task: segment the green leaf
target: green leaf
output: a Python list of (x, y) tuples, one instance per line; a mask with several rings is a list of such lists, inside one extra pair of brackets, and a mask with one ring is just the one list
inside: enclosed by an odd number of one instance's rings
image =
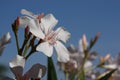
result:
[(57, 80), (56, 70), (55, 69), (52, 58), (50, 57), (48, 57), (48, 71), (47, 80)]
[(108, 80), (111, 76), (117, 69), (113, 69), (115, 70), (108, 71), (104, 74), (100, 75), (96, 80)]

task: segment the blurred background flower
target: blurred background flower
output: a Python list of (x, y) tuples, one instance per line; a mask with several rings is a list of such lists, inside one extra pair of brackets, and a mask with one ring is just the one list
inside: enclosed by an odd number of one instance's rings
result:
[[(5, 34), (0, 38), (0, 57), (3, 57), (1, 56), (3, 52), (5, 47), (6, 47), (7, 44), (11, 42), (11, 37), (9, 32)], [(0, 63), (0, 78), (5, 76), (6, 73), (8, 69), (7, 68), (7, 67)]]

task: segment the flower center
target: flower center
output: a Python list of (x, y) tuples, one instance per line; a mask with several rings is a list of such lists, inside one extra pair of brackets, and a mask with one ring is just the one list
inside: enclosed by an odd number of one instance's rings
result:
[(44, 40), (48, 42), (50, 45), (54, 45), (56, 42), (58, 33), (63, 29), (61, 28), (59, 28), (55, 31), (50, 31), (49, 34), (47, 34)]
[(51, 45), (54, 45), (56, 42), (56, 36), (57, 34), (53, 32), (49, 33), (51, 34), (46, 35), (45, 40), (46, 41)]

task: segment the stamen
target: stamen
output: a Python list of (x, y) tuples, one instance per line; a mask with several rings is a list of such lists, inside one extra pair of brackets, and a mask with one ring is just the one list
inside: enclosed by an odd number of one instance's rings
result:
[(49, 42), (50, 45), (54, 45), (56, 42), (56, 38), (58, 34), (62, 29), (63, 28), (58, 28), (57, 30), (52, 32), (47, 35), (46, 36), (44, 40)]
[(36, 18), (40, 21), (38, 22), (41, 23), (41, 18), (45, 17), (44, 16), (44, 13), (42, 13)]

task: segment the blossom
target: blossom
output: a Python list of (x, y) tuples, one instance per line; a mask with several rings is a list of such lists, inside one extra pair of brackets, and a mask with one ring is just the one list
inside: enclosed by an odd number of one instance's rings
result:
[(67, 41), (70, 37), (70, 33), (63, 28), (64, 27), (59, 27), (58, 29), (54, 30), (53, 29), (56, 25), (58, 22), (58, 20), (52, 15), (54, 14), (49, 14), (45, 16), (40, 19), (39, 18), (38, 19), (39, 15), (35, 15), (32, 13), (24, 9), (20, 12), (25, 15), (23, 19), (22, 17), (20, 21), (23, 22), (20, 24), (25, 24), (25, 25), (27, 24), (29, 26), (30, 30), (30, 32), (40, 40), (41, 39), (42, 39), (42, 43), (41, 43), (37, 46), (36, 50), (39, 51), (43, 52), (46, 56), (51, 57), (53, 53), (53, 47), (54, 47), (57, 53), (58, 57), (58, 59), (57, 57), (58, 61), (62, 61), (65, 62), (69, 61), (69, 53), (67, 49), (61, 42), (61, 41), (66, 43)]
[(1, 55), (4, 49), (6, 44), (10, 43), (11, 39), (10, 33), (9, 32), (4, 35), (3, 36), (0, 40), (0, 55)]
[[(33, 65), (31, 69), (29, 69), (23, 76), (23, 71), (25, 64), (26, 61), (24, 57), (22, 56), (17, 55), (13, 60), (9, 63), (11, 70), (15, 76), (15, 79), (18, 80), (28, 80), (32, 78), (33, 79), (40, 79), (45, 75), (46, 71), (46, 67), (40, 64), (38, 64), (38, 63)], [(7, 78), (10, 79), (12, 78)]]
[[(119, 63), (120, 59), (120, 53), (118, 53), (116, 57), (113, 58), (112, 56), (109, 57), (108, 55), (107, 60), (107, 64), (103, 65), (102, 67), (108, 70), (113, 70), (118, 69), (113, 73), (112, 78), (111, 80), (119, 80), (120, 78), (120, 61)], [(109, 53), (109, 55), (110, 55), (110, 54)]]
[[(63, 63), (63, 62), (58, 62), (58, 64), (61, 70), (65, 72), (73, 73), (73, 71), (76, 71), (77, 70), (78, 71), (82, 65), (84, 56), (83, 53), (78, 50), (77, 49), (76, 47), (74, 47), (74, 45), (71, 45), (68, 47), (68, 50), (69, 50), (70, 60), (67, 63)], [(90, 59), (86, 60), (85, 65), (84, 65), (84, 70), (88, 73), (88, 71), (90, 71), (93, 66), (93, 64)], [(89, 57), (90, 58), (90, 57)]]
[(75, 46), (71, 44), (68, 48), (69, 53), (70, 57), (70, 59), (67, 63), (59, 62), (58, 60), (58, 64), (59, 66), (61, 71), (62, 71), (66, 74), (67, 73), (68, 74), (68, 78), (71, 79), (71, 75), (74, 75), (75, 78), (74, 79), (76, 78), (76, 74), (77, 76), (79, 72), (80, 73), (82, 66), (84, 71), (85, 77), (86, 78), (90, 78), (88, 79), (93, 78), (97, 77), (95, 76), (97, 75), (93, 73), (93, 70), (94, 66), (92, 61), (96, 59), (97, 55), (98, 54), (94, 51), (90, 52), (89, 53), (87, 56), (87, 58), (84, 63), (84, 67), (83, 65), (84, 57), (85, 57), (84, 50), (86, 50), (88, 47), (88, 43), (85, 35), (82, 35), (84, 36), (80, 39), (79, 44), (79, 49), (75, 47)]

